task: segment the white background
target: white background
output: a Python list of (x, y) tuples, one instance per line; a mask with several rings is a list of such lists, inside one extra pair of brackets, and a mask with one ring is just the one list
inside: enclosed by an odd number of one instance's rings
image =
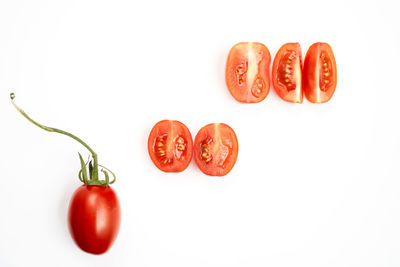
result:
[[(396, 1), (196, 1), (4, 1), (0, 1), (0, 119), (1, 127), (0, 150), (0, 266), (104, 266), (243, 267), (400, 266), (400, 155), (399, 16)], [(226, 88), (224, 80), (225, 61), (230, 48), (239, 41), (258, 41), (268, 46), (272, 57), (285, 42), (300, 42), (304, 55), (311, 44), (318, 41), (327, 42), (333, 47), (338, 67), (338, 83), (336, 93), (329, 103), (317, 105), (304, 101), (302, 105), (283, 102), (272, 89), (264, 102), (248, 105), (235, 102)], [(13, 108), (9, 100), (9, 91), (15, 91), (17, 103), (35, 119), (44, 124), (70, 131), (85, 140), (99, 155), (100, 162), (115, 171), (119, 179), (113, 186), (121, 200), (122, 224), (117, 240), (109, 252), (101, 256), (87, 254), (78, 249), (69, 235), (66, 219), (69, 198), (80, 183), (77, 177), (79, 168), (78, 151), (87, 156), (85, 149), (68, 137), (46, 132), (32, 125)], [(200, 127), (213, 122), (226, 122), (236, 131), (239, 141), (239, 158), (231, 173), (222, 178), (204, 176), (193, 162), (185, 172), (177, 174), (162, 173), (150, 161), (147, 151), (147, 137), (153, 125), (161, 119), (174, 119), (185, 122), (194, 137)]]

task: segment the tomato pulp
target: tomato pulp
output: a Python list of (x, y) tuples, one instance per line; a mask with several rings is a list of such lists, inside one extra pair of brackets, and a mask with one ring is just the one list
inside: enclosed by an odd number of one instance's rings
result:
[(200, 129), (195, 138), (194, 147), (194, 158), (196, 163), (202, 172), (211, 176), (223, 176), (229, 173), (235, 164), (238, 154), (238, 141), (235, 133), (233, 129), (227, 125), (222, 123), (215, 123), (207, 125)]
[(335, 91), (337, 82), (337, 73), (335, 57), (329, 44), (325, 43), (315, 43), (308, 50), (304, 61), (303, 78), (303, 87), (306, 98), (313, 103), (323, 103), (329, 101), (332, 97)]
[(68, 216), (69, 229), (72, 237), (75, 242), (83, 251), (94, 254), (100, 254), (105, 253), (111, 247), (117, 236), (119, 231), (121, 217), (120, 206), (117, 196), (113, 189), (109, 186), (87, 185), (81, 185), (74, 193), (70, 202)]
[(296, 103), (302, 103), (303, 99), (302, 82), (302, 63), (301, 48), (298, 43), (287, 43), (281, 47), (277, 53), (274, 59), (272, 71), (272, 80), (273, 86), (276, 92), (280, 98), (286, 101)]
[(270, 84), (269, 70), (271, 59), (270, 53), (267, 47), (260, 43), (245, 42), (247, 43), (238, 43), (230, 50), (227, 61), (226, 68), (226, 83), (229, 90), (232, 95), (237, 101), (245, 103), (254, 103), (259, 102), (265, 99), (269, 92)]
[(151, 130), (148, 140), (148, 151), (151, 159), (156, 166), (156, 167), (165, 172), (180, 172), (186, 169), (192, 159), (193, 151), (193, 142), (191, 134), (188, 128), (181, 122), (174, 120), (164, 120), (157, 123)]

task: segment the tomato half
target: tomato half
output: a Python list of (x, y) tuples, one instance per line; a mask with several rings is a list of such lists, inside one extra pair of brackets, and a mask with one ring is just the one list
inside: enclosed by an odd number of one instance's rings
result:
[(89, 253), (96, 254), (101, 254), (106, 252), (111, 246), (115, 240), (118, 234), (121, 220), (120, 205), (115, 191), (109, 186), (85, 185), (81, 185), (74, 193), (70, 202), (68, 215), (69, 229), (72, 237), (76, 244), (83, 250)]
[(274, 59), (272, 71), (272, 80), (273, 86), (277, 94), (284, 100), (289, 102), (298, 103), (302, 103), (303, 99), (302, 82), (302, 63), (301, 48), (299, 43), (287, 43), (282, 46), (277, 53)]
[(238, 154), (238, 141), (235, 133), (233, 129), (227, 125), (222, 123), (216, 123), (212, 124), (209, 124), (201, 128), (195, 137), (194, 148), (194, 159), (201, 171), (206, 174), (212, 176), (223, 176), (230, 172), (236, 162)]
[(306, 98), (313, 103), (323, 103), (329, 101), (335, 92), (337, 81), (337, 73), (335, 57), (329, 44), (325, 43), (315, 43), (308, 50), (304, 61), (303, 78), (303, 87)]
[(271, 59), (270, 53), (267, 47), (260, 43), (245, 42), (247, 43), (238, 43), (230, 50), (227, 61), (226, 68), (226, 83), (229, 90), (232, 95), (237, 101), (245, 103), (254, 103), (259, 102), (265, 99), (269, 92), (270, 86), (270, 81), (269, 70)]
[(161, 171), (168, 172), (180, 172), (186, 169), (192, 159), (193, 149), (193, 142), (191, 134), (187, 127), (181, 122), (173, 120), (164, 120), (157, 123), (151, 130), (148, 140), (148, 151), (152, 161)]

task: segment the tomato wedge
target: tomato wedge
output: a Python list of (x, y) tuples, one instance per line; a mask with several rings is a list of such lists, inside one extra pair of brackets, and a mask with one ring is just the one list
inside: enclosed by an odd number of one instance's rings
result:
[(221, 123), (216, 123), (212, 124), (209, 124), (200, 129), (195, 138), (194, 147), (194, 159), (201, 171), (206, 174), (212, 176), (223, 176), (230, 172), (236, 162), (238, 154), (238, 141), (235, 133), (232, 128), (225, 124)]
[(269, 66), (270, 68), (271, 58), (270, 53), (267, 47), (260, 43), (245, 42), (247, 43), (238, 43), (230, 50), (227, 61), (226, 68), (226, 83), (229, 90), (232, 95), (237, 101), (245, 103), (256, 103), (265, 99), (269, 92), (270, 87)]
[(323, 103), (329, 101), (335, 92), (337, 81), (337, 73), (335, 57), (329, 44), (325, 43), (315, 43), (308, 50), (304, 61), (303, 78), (303, 87), (306, 98), (313, 103)]
[(152, 129), (148, 139), (148, 151), (152, 161), (161, 171), (168, 172), (180, 172), (186, 169), (192, 159), (193, 151), (193, 142), (191, 134), (187, 127), (181, 122), (174, 120), (164, 120), (157, 123)]
[(302, 63), (301, 48), (299, 43), (287, 43), (282, 46), (277, 53), (274, 59), (272, 71), (272, 80), (273, 86), (277, 94), (284, 100), (289, 102), (298, 103), (302, 103), (303, 99), (302, 82)]

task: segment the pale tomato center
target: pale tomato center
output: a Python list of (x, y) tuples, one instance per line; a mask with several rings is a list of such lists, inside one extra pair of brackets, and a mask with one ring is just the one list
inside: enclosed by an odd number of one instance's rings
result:
[(251, 42), (249, 45), (245, 47), (245, 51), (242, 53), (247, 56), (244, 62), (240, 64), (236, 67), (236, 77), (238, 85), (244, 87), (244, 89), (247, 89), (248, 95), (248, 101), (251, 97), (251, 95), (256, 98), (260, 97), (265, 89), (265, 82), (261, 77), (259, 73), (260, 68), (259, 66), (262, 60), (263, 56), (262, 51), (257, 51)]

